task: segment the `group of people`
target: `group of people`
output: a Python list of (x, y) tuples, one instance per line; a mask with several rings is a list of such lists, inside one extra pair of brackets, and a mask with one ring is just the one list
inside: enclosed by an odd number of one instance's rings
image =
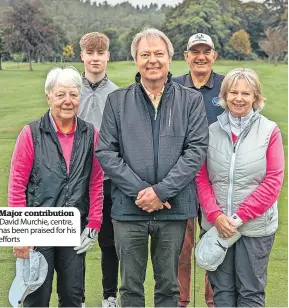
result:
[[(133, 84), (120, 89), (107, 77), (106, 68), (110, 57), (108, 36), (95, 32), (84, 35), (80, 40), (81, 58), (84, 64), (84, 72), (81, 76), (74, 67), (54, 68), (48, 73), (45, 84), (45, 93), (49, 109), (43, 117), (25, 126), (18, 137), (12, 157), (8, 193), (8, 206), (48, 207), (77, 207), (81, 215), (81, 244), (77, 247), (13, 247), (14, 257), (29, 258), (29, 249), (38, 249), (48, 262), (48, 273), (44, 284), (25, 299), (24, 307), (48, 307), (52, 290), (53, 273), (57, 271), (57, 286), (59, 307), (81, 307), (85, 301), (85, 269), (85, 253), (98, 241), (102, 255), (101, 259), (103, 294), (102, 307), (117, 307), (118, 271), (120, 267), (120, 303), (122, 307), (145, 307), (144, 285), (149, 251), (151, 256), (155, 283), (154, 292), (154, 305), (158, 307), (186, 307), (190, 304), (191, 284), (191, 260), (197, 220), (201, 229), (201, 236), (214, 225), (221, 237), (230, 239), (238, 230), (242, 236), (228, 251), (222, 264), (214, 271), (208, 271), (205, 280), (205, 299), (208, 307), (263, 307), (265, 302), (265, 288), (267, 281), (267, 266), (278, 223), (277, 199), (282, 186), (284, 171), (284, 157), (280, 128), (258, 112), (265, 106), (257, 73), (247, 68), (236, 68), (224, 76), (213, 72), (212, 67), (218, 55), (210, 35), (198, 33), (189, 38), (184, 57), (189, 67), (189, 73), (175, 78), (169, 71), (174, 52), (173, 44), (164, 33), (154, 28), (147, 28), (135, 35), (131, 44), (131, 54), (138, 70)], [(231, 218), (233, 214), (238, 217), (238, 224)]]

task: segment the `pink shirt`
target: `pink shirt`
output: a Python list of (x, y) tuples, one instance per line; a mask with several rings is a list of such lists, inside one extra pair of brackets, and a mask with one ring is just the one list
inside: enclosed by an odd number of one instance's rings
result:
[[(242, 203), (236, 212), (236, 213), (244, 222), (262, 215), (266, 210), (272, 206), (277, 199), (282, 186), (284, 174), (284, 155), (282, 143), (282, 139), (280, 130), (277, 126), (272, 133), (266, 154), (267, 164), (266, 175), (263, 181)], [(196, 179), (199, 201), (208, 221), (213, 224), (218, 216), (223, 213), (216, 200), (209, 178), (206, 163), (205, 161), (197, 175)], [(232, 134), (234, 144), (237, 138), (234, 134)]]
[[(15, 207), (26, 207), (26, 195), (25, 193), (31, 171), (33, 166), (34, 154), (34, 148), (31, 130), (29, 125), (26, 125), (20, 133), (17, 139), (11, 162), (10, 175), (8, 187), (8, 206)], [(103, 171), (95, 155), (94, 155), (89, 187), (90, 206), (89, 210), (87, 227), (94, 228), (99, 232), (102, 221), (103, 193)], [(56, 132), (61, 146), (66, 163), (68, 173), (69, 173), (71, 154), (72, 156), (72, 149), (75, 135), (74, 132), (69, 134), (64, 134), (60, 132)], [(98, 133), (95, 129), (94, 140), (94, 147), (96, 147), (98, 140)]]

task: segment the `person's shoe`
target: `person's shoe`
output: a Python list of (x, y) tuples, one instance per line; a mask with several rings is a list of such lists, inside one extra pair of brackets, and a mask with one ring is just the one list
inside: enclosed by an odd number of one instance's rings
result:
[(109, 297), (108, 299), (104, 299), (102, 302), (102, 307), (118, 307), (118, 305), (117, 298), (115, 297)]

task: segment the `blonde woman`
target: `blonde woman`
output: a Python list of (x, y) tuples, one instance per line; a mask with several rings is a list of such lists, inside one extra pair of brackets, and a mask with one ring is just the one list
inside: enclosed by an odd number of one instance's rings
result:
[[(277, 199), (282, 186), (284, 171), (284, 155), (280, 130), (277, 124), (258, 113), (264, 106), (260, 83), (257, 73), (250, 69), (238, 68), (229, 72), (222, 83), (220, 95), (220, 104), (225, 110), (223, 114), (218, 117), (218, 121), (209, 127), (209, 146), (207, 158), (197, 177), (197, 188), (202, 210), (204, 214), (202, 220), (202, 229), (207, 232), (214, 224), (221, 237), (228, 238), (234, 235), (236, 228), (243, 236), (229, 249), (223, 262), (215, 271), (207, 272), (214, 292), (214, 307), (264, 307), (265, 301), (265, 294), (264, 290), (267, 282), (267, 267), (269, 258), (278, 224)], [(237, 215), (237, 223), (233, 221), (231, 215)]]

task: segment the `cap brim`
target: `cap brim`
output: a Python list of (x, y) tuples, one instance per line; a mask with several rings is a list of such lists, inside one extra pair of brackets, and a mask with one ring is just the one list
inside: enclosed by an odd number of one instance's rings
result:
[(190, 47), (187, 49), (189, 50), (194, 46), (204, 44), (202, 45), (206, 45), (212, 49), (213, 49), (215, 48), (208, 43), (202, 41), (199, 41), (191, 43)]
[[(37, 290), (44, 282), (46, 278), (48, 270), (48, 265), (46, 260), (43, 255), (39, 252), (34, 251), (30, 253), (30, 259), (16, 259), (16, 276), (11, 286), (9, 293), (9, 300), (10, 304), (14, 307), (19, 307), (23, 302), (27, 296)], [(34, 272), (30, 277), (30, 271)], [(32, 278), (32, 282), (28, 280)]]
[(19, 307), (22, 303), (22, 301), (21, 301), (25, 293), (27, 288), (23, 289), (21, 286), (21, 282), (19, 276), (16, 275), (16, 276), (11, 286), (9, 293), (9, 300), (10, 304), (14, 307)]
[(235, 235), (228, 239), (220, 238), (217, 230), (215, 226), (214, 226), (204, 234), (197, 246), (195, 252), (196, 260), (199, 266), (204, 269), (208, 271), (215, 271), (217, 268), (223, 261), (226, 255), (228, 248), (234, 244), (242, 235), (237, 231)]

